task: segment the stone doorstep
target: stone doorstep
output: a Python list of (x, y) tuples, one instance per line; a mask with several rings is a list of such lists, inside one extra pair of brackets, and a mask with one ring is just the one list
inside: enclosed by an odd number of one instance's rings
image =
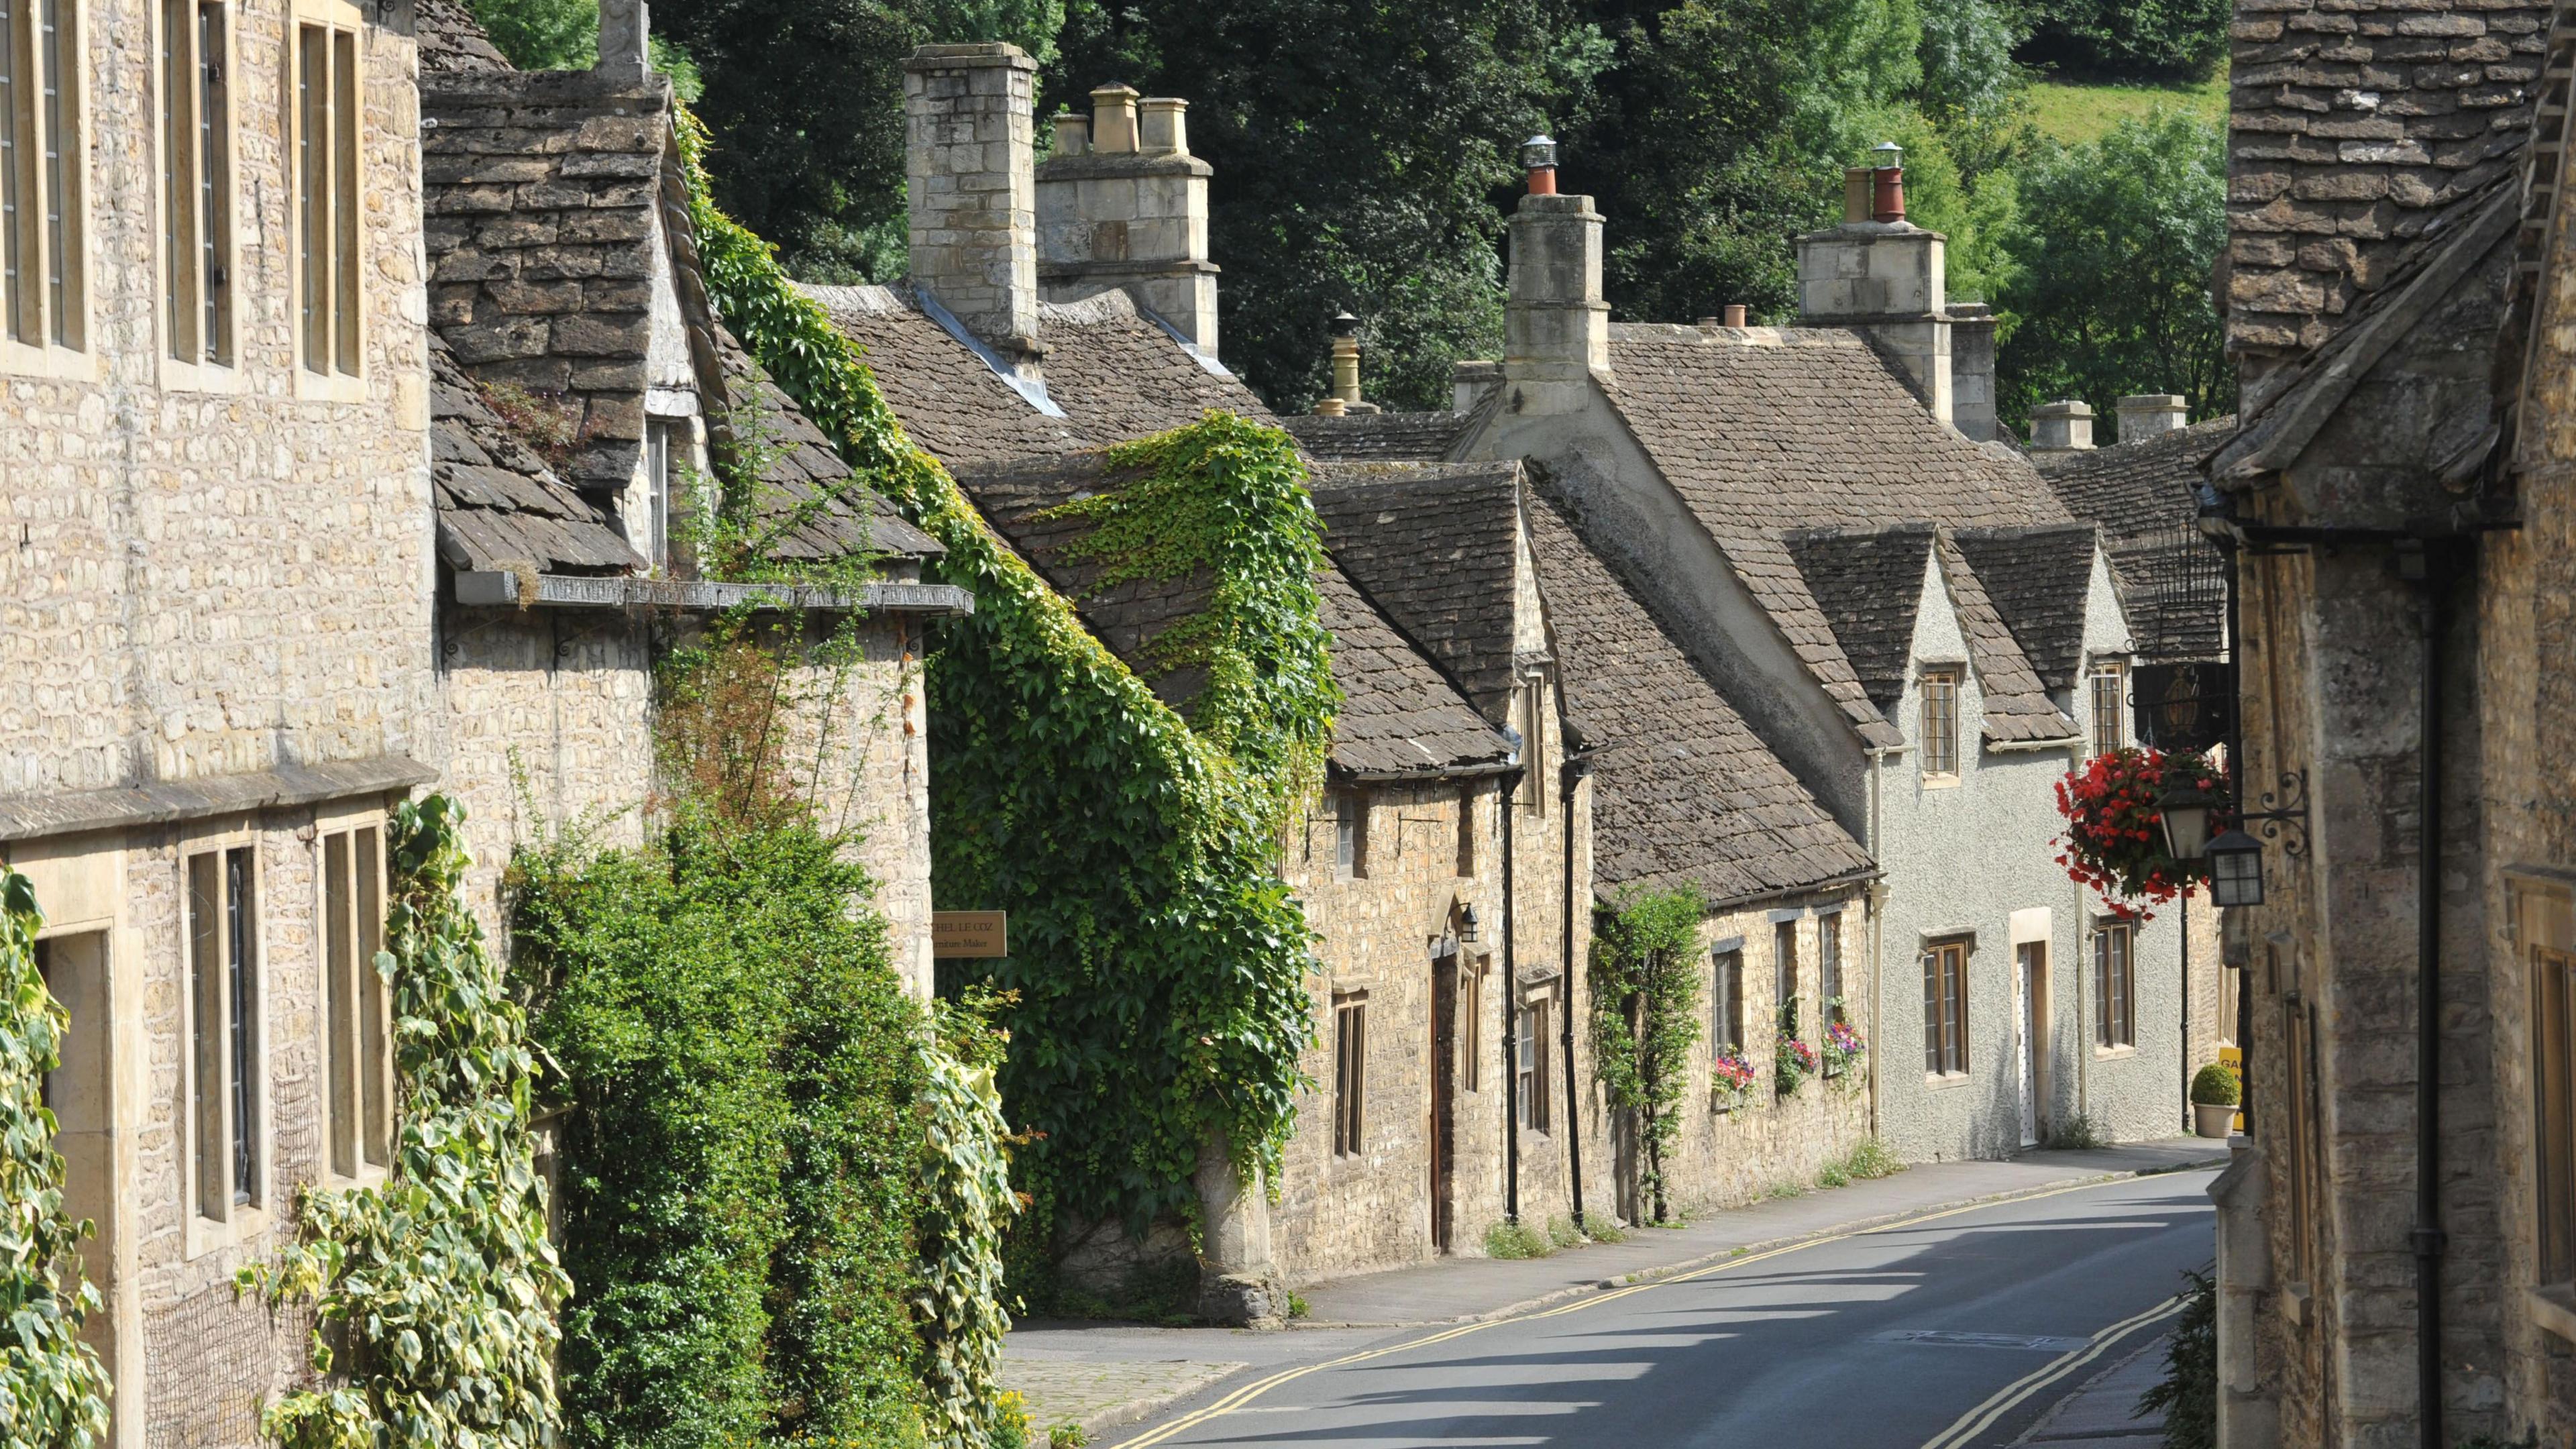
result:
[[(2230, 1157), (2219, 1155), (2133, 1169), (2106, 1171), (2021, 1188), (1942, 1201), (1901, 1211), (1854, 1218), (1823, 1229), (1734, 1245), (1614, 1277), (1568, 1285), (1489, 1310), (1434, 1319), (1380, 1321), (1292, 1319), (1287, 1326), (1292, 1330), (1404, 1328), (1480, 1322), (1510, 1317), (1602, 1291), (1667, 1279), (1738, 1258), (1981, 1206), (2002, 1203), (2116, 1181), (2226, 1166)], [(1453, 1270), (1493, 1259), (1451, 1258), (1438, 1265)], [(1664, 1229), (1630, 1229), (1633, 1234)]]

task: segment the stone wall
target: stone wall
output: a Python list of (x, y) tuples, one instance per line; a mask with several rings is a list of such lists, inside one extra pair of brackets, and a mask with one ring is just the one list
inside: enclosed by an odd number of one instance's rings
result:
[[(1450, 1178), (1453, 1254), (1481, 1255), (1486, 1231), (1505, 1215), (1503, 892), (1496, 780), (1489, 778), (1369, 789), (1365, 877), (1336, 879), (1336, 813), (1329, 797), (1319, 800), (1290, 841), (1285, 875), (1317, 932), (1324, 973), (1310, 982), (1318, 1036), (1300, 1066), (1308, 1078), (1271, 1218), (1273, 1255), (1284, 1276), (1298, 1282), (1432, 1257), (1432, 992), (1439, 965), (1434, 951), (1465, 905), (1476, 909), (1478, 939), (1459, 948), (1465, 967), (1485, 967), (1480, 1053), (1470, 1090), (1464, 1023), (1451, 1046), (1458, 1054)], [(1581, 969), (1590, 949), (1589, 786), (1578, 789), (1570, 811), (1559, 793), (1558, 761), (1550, 757), (1523, 785), (1514, 832), (1515, 961), (1523, 989), (1553, 996), (1546, 1055), (1549, 1129), (1518, 1130), (1521, 1218), (1537, 1225), (1572, 1213), (1570, 1149), (1581, 1151), (1588, 1211), (1613, 1210), (1608, 1130), (1593, 1079)], [(1334, 999), (1367, 993), (1367, 1072), (1362, 1152), (1333, 1153)], [(1583, 1106), (1576, 1132), (1568, 1132), (1560, 1026), (1569, 1002), (1576, 1013), (1576, 1062)], [(1568, 826), (1574, 849), (1573, 973), (1566, 973), (1564, 888)], [(1473, 808), (1474, 872), (1458, 872), (1461, 794)], [(1540, 788), (1547, 791), (1543, 815), (1525, 803)]]
[[(163, 360), (154, 7), (134, 0), (84, 4), (87, 349), (0, 362), (0, 529), (0, 799), (158, 781), (204, 781), (293, 766), (413, 753), (430, 703), (430, 530), (414, 49), (409, 37), (340, 6), (331, 14), (357, 26), (363, 81), (360, 379), (315, 386), (297, 364), (283, 7), (244, 4), (233, 14), (233, 366), (188, 368)], [(233, 1294), (233, 1269), (274, 1248), (296, 1189), (319, 1173), (313, 809), (300, 808), (1, 848), (13, 859), (47, 857), (58, 901), (76, 877), (120, 881), (106, 915), (114, 1028), (106, 1049), (118, 1191), (98, 1212), (114, 1247), (109, 1313), (119, 1374), (115, 1440), (120, 1449), (250, 1446), (263, 1399), (303, 1373), (305, 1329)], [(266, 1147), (260, 1210), (211, 1232), (183, 1196), (181, 846), (220, 826), (257, 847), (263, 879), (260, 1100)]]

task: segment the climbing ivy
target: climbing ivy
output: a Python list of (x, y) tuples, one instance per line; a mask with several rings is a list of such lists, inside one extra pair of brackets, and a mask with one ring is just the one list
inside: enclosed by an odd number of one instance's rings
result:
[(0, 1443), (32, 1449), (90, 1449), (105, 1442), (110, 1381), (92, 1348), (76, 1337), (88, 1315), (102, 1310), (97, 1289), (83, 1279), (74, 1254), (92, 1224), (67, 1217), (62, 1192), (65, 1164), (53, 1146), (57, 1121), (41, 1099), (44, 1076), (57, 1067), (66, 1014), (47, 989), (35, 962), (35, 934), (43, 922), (29, 878), (0, 864), (0, 1322), (9, 1326), (0, 1339)]
[(926, 1127), (916, 1169), (921, 1201), (919, 1258), (924, 1280), (915, 1298), (916, 1312), (927, 1327), (924, 1388), (930, 1403), (933, 1437), (943, 1445), (977, 1446), (996, 1440), (1004, 1418), (996, 1394), (1001, 1344), (1011, 1325), (1006, 1311), (1001, 1240), (1021, 1208), (1011, 1184), (1008, 1132), (994, 1079), (997, 1053), (982, 1048), (999, 1042), (976, 1014), (950, 1011), (942, 1015), (947, 1037), (962, 1047), (956, 1054), (936, 1047), (928, 1055), (919, 1113)]
[[(871, 485), (947, 548), (939, 572), (976, 595), (974, 616), (948, 624), (930, 675), (934, 873), (943, 900), (1011, 911), (1013, 956), (996, 964), (995, 984), (1017, 995), (1004, 1017), (1011, 1043), (1000, 1077), (1005, 1104), (1039, 1139), (1024, 1159), (1051, 1180), (1038, 1188), (1076, 1214), (1120, 1213), (1133, 1223), (1196, 1209), (1190, 1181), (1202, 1141), (1221, 1136), (1242, 1168), (1274, 1170), (1293, 1124), (1298, 1058), (1313, 1032), (1306, 990), (1313, 935), (1276, 871), (1280, 825), (1306, 785), (1298, 762), (1318, 756), (1336, 707), (1311, 617), (1312, 517), (1286, 436), (1225, 417), (1121, 452), (1154, 480), (1099, 510), (1104, 550), (1149, 575), (1190, 561), (1216, 572), (1217, 620), (1182, 635), (1178, 647), (1243, 653), (1242, 678), (1199, 709), (1200, 735), (1082, 627), (1071, 606), (994, 536), (939, 465), (904, 436), (853, 345), (789, 281), (770, 248), (711, 204), (700, 165), (704, 134), (684, 121), (695, 227), (707, 288), (729, 325)], [(1156, 525), (1191, 509), (1198, 542), (1166, 550), (1139, 546)], [(1276, 629), (1278, 677), (1236, 630)], [(1296, 515), (1300, 526), (1267, 538), (1260, 527)]]
[(1596, 1069), (1612, 1107), (1637, 1113), (1645, 1151), (1641, 1185), (1651, 1196), (1657, 1222), (1669, 1217), (1664, 1155), (1679, 1133), (1690, 1049), (1699, 1038), (1696, 954), (1705, 901), (1695, 890), (1629, 893), (1597, 918), (1590, 967)]
[(541, 1060), (459, 888), (469, 861), (460, 843), (464, 811), (448, 796), (400, 806), (388, 831), (393, 895), (385, 950), (373, 964), (391, 985), (401, 1125), (390, 1174), (381, 1185), (348, 1190), (307, 1189), (300, 1198), (300, 1237), (274, 1261), (243, 1266), (236, 1284), (277, 1304), (309, 1302), (320, 1319), (310, 1353), (316, 1375), (342, 1374), (336, 1385), (287, 1394), (263, 1413), (262, 1432), (290, 1449), (530, 1449), (558, 1443), (561, 1423), (555, 1387), (556, 1314), (571, 1288), (548, 1242), (546, 1194), (535, 1167), (529, 1112)]

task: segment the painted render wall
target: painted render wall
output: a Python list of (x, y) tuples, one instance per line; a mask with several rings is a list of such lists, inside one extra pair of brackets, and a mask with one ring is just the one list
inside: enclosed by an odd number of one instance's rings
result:
[[(2033, 939), (2048, 943), (2047, 990), (2034, 1052), (2038, 1140), (2087, 1111), (2107, 1135), (2121, 1140), (2171, 1136), (2181, 1121), (2179, 930), (2163, 917), (2138, 931), (2135, 1047), (2106, 1053), (2094, 1044), (2092, 929), (2102, 909), (2056, 866), (2054, 787), (2073, 762), (2074, 750), (1997, 751), (1974, 740), (1984, 699), (1937, 565), (1927, 568), (1912, 657), (1924, 664), (1960, 664), (1960, 769), (1956, 782), (1927, 782), (1918, 767), (1922, 725), (1920, 668), (1889, 715), (1907, 737), (1904, 751), (1878, 757), (1873, 766), (1879, 811), (1871, 849), (1883, 869), (1880, 1133), (1902, 1158), (1926, 1160), (2005, 1156), (2021, 1146), (2016, 945)], [(1960, 935), (1975, 938), (1968, 966), (1968, 1071), (1936, 1078), (1925, 1071), (1920, 955), (1927, 942)], [(2087, 648), (2126, 644), (2089, 610)]]

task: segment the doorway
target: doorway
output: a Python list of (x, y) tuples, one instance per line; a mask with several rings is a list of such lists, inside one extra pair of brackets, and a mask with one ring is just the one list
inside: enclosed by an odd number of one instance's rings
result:
[(2041, 1132), (2040, 1107), (2044, 1094), (2047, 977), (2047, 942), (2029, 941), (2016, 945), (2015, 1017), (2017, 1040), (2018, 1145), (2027, 1148), (2038, 1144)]
[(1431, 1082), (1427, 1132), (1429, 1232), (1433, 1251), (1444, 1254), (1452, 1250), (1454, 1117), (1458, 1047), (1456, 1027), (1461, 986), (1460, 955), (1454, 946), (1433, 959), (1431, 987)]
[(117, 1288), (113, 1268), (117, 1238), (111, 1056), (112, 1036), (106, 931), (53, 936), (36, 942), (36, 962), (48, 990), (68, 1013), (68, 1026), (59, 1043), (59, 1065), (41, 1083), (42, 1099), (58, 1120), (54, 1146), (64, 1159), (63, 1209), (71, 1219), (93, 1221), (96, 1233), (76, 1249), (80, 1274), (98, 1288), (106, 1309), (90, 1315), (81, 1332), (113, 1379), (120, 1366), (114, 1334)]

